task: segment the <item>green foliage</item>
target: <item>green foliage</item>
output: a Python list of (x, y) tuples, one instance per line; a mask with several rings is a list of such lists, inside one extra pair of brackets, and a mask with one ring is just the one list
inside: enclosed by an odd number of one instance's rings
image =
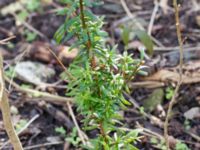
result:
[(71, 48), (71, 49), (75, 47), (79, 49), (79, 53), (75, 60), (69, 67), (68, 71), (70, 72), (68, 87), (67, 96), (74, 97), (76, 101), (78, 111), (85, 116), (83, 123), (86, 130), (99, 129), (100, 135), (95, 139), (91, 139), (92, 146), (87, 147), (87, 149), (95, 149), (102, 150), (100, 149), (109, 150), (107, 149), (115, 150), (138, 149), (133, 146), (137, 139), (139, 131), (137, 129), (130, 132), (125, 132), (116, 127), (118, 125), (120, 116), (118, 112), (121, 108), (125, 108), (132, 104), (124, 98), (123, 91), (129, 92), (127, 83), (134, 78), (136, 74), (140, 71), (140, 67), (143, 62), (139, 59), (134, 59), (125, 51), (122, 55), (116, 53), (116, 47), (110, 48), (106, 46), (104, 40), (107, 35), (107, 32), (101, 30), (103, 24), (103, 18), (95, 16), (87, 7), (93, 7), (96, 3), (85, 0), (62, 0), (63, 3), (67, 4), (68, 8), (58, 12), (61, 15), (66, 15), (65, 23), (60, 27), (55, 34), (55, 38), (58, 43), (67, 41), (73, 37), (75, 41)]
[(63, 137), (65, 137), (65, 140), (70, 143), (74, 146), (76, 147), (80, 146), (81, 139), (79, 138), (78, 133), (76, 128), (74, 127), (71, 133), (69, 133), (71, 134), (67, 136), (66, 131), (63, 127), (56, 127), (55, 130), (55, 132), (59, 134)]
[(21, 22), (25, 21), (29, 14), (28, 13), (26, 10), (22, 10), (24, 11), (20, 11), (17, 15), (18, 18), (20, 22)]
[(56, 133), (58, 133), (63, 136), (66, 136), (66, 130), (62, 127), (56, 127), (55, 130)]
[(191, 127), (190, 121), (187, 119), (184, 121), (184, 126), (185, 130), (187, 130), (188, 131)]
[(11, 66), (5, 71), (5, 76), (6, 76), (10, 78), (12, 78), (16, 76), (15, 73), (14, 68), (15, 67)]
[(174, 94), (174, 89), (172, 87), (168, 87), (166, 88), (166, 92), (165, 96), (167, 100), (171, 100)]
[(24, 127), (26, 127), (24, 126), (28, 123), (27, 120), (22, 119), (16, 124), (15, 129), (16, 127), (16, 132), (18, 132)]
[(167, 150), (167, 148), (165, 144), (165, 140), (163, 139), (164, 140), (159, 140), (156, 138), (152, 137), (150, 140), (150, 142), (154, 145), (156, 145), (154, 146), (161, 150)]
[(136, 34), (134, 35), (138, 37), (147, 49), (149, 51), (147, 51), (149, 55), (152, 55), (153, 53), (153, 46), (154, 46), (153, 42), (151, 38), (145, 31), (141, 30), (134, 30), (133, 33)]
[(26, 8), (30, 11), (32, 12), (38, 10), (40, 7), (40, 0), (28, 0), (26, 4)]
[(176, 145), (175, 150), (190, 150), (186, 144), (181, 142), (178, 142)]
[(125, 45), (125, 49), (127, 50), (129, 42), (133, 37), (137, 37), (143, 44), (146, 47), (147, 51), (148, 54), (151, 55), (153, 54), (153, 47), (154, 45), (152, 40), (150, 36), (144, 31), (139, 29), (135, 30), (132, 29), (132, 26), (126, 25), (128, 26), (124, 26), (120, 27), (122, 28), (122, 33), (121, 37), (123, 42)]
[(71, 133), (68, 137), (67, 137), (64, 139), (73, 145), (73, 146), (78, 147), (80, 144), (81, 140), (78, 135), (77, 129), (74, 127)]
[(37, 38), (37, 34), (28, 30), (25, 30), (24, 34), (26, 38), (27, 43), (28, 42), (31, 42), (35, 40)]

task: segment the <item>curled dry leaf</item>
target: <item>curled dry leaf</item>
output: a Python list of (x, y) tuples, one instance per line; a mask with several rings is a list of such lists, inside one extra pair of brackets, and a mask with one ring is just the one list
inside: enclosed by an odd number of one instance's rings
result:
[[(151, 81), (157, 81), (166, 82), (171, 81), (177, 83), (179, 79), (179, 73), (177, 72), (175, 72), (163, 69), (164, 70), (161, 70), (157, 72), (151, 76), (143, 78), (144, 80)], [(199, 72), (195, 72), (193, 73), (192, 73), (188, 75), (183, 75), (183, 82), (181, 83), (186, 84), (199, 83), (200, 81), (200, 74)]]
[(169, 6), (168, 5), (168, 0), (160, 0), (160, 5), (163, 10), (164, 13), (167, 14)]

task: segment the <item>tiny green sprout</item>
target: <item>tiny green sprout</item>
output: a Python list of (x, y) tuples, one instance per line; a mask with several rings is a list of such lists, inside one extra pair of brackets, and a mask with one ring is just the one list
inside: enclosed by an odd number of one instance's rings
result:
[(121, 37), (123, 42), (125, 46), (125, 50), (127, 50), (130, 39), (131, 28), (129, 27), (127, 27), (123, 26), (122, 29), (122, 36)]
[(15, 129), (16, 127), (16, 132), (18, 132), (24, 127), (25, 127), (28, 122), (26, 121), (28, 120), (22, 119), (16, 124)]
[(16, 69), (12, 66), (8, 66), (10, 67), (5, 71), (5, 75), (10, 78), (12, 78), (16, 77), (15, 70)]
[(188, 131), (191, 127), (190, 121), (187, 119), (185, 119), (184, 124), (185, 131), (186, 129)]
[(64, 127), (56, 127), (55, 130), (56, 133), (58, 133), (63, 136), (66, 136), (66, 129), (65, 131)]
[(139, 110), (142, 115), (145, 113), (144, 108), (142, 105), (140, 108), (139, 106)]
[(186, 144), (179, 141), (176, 145), (175, 150), (190, 150), (192, 149), (189, 149), (187, 145)]
[(29, 89), (33, 88), (33, 86), (28, 84), (23, 84), (19, 86), (24, 89)]
[(39, 9), (41, 4), (40, 5), (40, 0), (28, 0), (26, 4), (26, 8), (30, 11), (32, 12), (38, 10)]
[(166, 90), (166, 95), (165, 96), (167, 100), (171, 100), (174, 94), (174, 89), (171, 87), (167, 87)]
[(17, 14), (17, 16), (20, 22), (22, 22), (26, 21), (26, 19), (28, 16), (29, 15), (27, 11), (25, 10), (22, 11)]
[(32, 42), (37, 38), (37, 34), (28, 30), (25, 30), (24, 34), (26, 38), (27, 43), (28, 42)]
[(72, 144), (72, 145), (76, 147), (80, 146), (81, 139), (79, 138), (78, 133), (76, 128), (74, 127), (71, 133), (68, 137), (65, 138), (65, 140)]
[(158, 139), (153, 137), (150, 139), (150, 142), (155, 145), (159, 143)]

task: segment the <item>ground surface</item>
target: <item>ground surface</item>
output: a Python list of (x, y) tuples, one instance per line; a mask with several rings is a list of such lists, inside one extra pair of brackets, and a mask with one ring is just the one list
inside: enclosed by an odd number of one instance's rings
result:
[[(148, 30), (150, 19), (154, 20), (153, 26), (149, 30), (157, 41), (154, 47), (154, 54), (152, 58), (146, 57), (146, 64), (148, 67), (149, 77), (138, 76), (130, 85), (133, 91), (131, 95), (127, 95), (127, 98), (137, 106), (141, 106), (139, 110), (144, 109), (148, 116), (143, 115), (133, 106), (124, 112), (124, 122), (127, 128), (143, 127), (145, 130), (140, 141), (137, 145), (141, 150), (160, 149), (162, 142), (156, 142), (152, 139), (153, 135), (163, 135), (163, 129), (161, 125), (164, 121), (166, 115), (166, 111), (178, 78), (178, 61), (179, 57), (174, 16), (174, 11), (170, 0), (169, 1), (169, 9), (164, 13), (165, 7), (159, 7), (156, 15), (152, 17), (152, 14), (156, 6), (152, 0), (126, 0), (129, 9), (145, 29)], [(17, 37), (10, 41), (7, 45), (0, 46), (0, 51), (3, 52), (5, 68), (9, 77), (12, 77), (12, 71), (15, 65), (23, 61), (39, 62), (49, 67), (54, 69), (55, 73), (47, 81), (48, 85), (35, 84), (28, 82), (22, 77), (15, 77), (13, 81), (20, 85), (27, 85), (41, 91), (64, 96), (66, 82), (61, 80), (59, 75), (63, 71), (62, 68), (46, 47), (51, 47), (67, 67), (76, 53), (62, 53), (66, 45), (70, 46), (73, 41), (70, 41), (60, 46), (56, 46), (53, 37), (56, 30), (64, 21), (64, 16), (57, 16), (55, 10), (62, 8), (58, 1), (44, 1), (32, 11), (29, 10), (25, 20), (17, 18), (18, 14), (22, 13), (20, 18), (24, 15), (22, 11), (26, 8), (13, 11), (17, 7), (14, 0), (0, 0), (0, 39), (15, 35)], [(180, 16), (181, 24), (181, 28), (184, 40), (184, 80), (178, 95), (176, 104), (175, 104), (169, 126), (169, 133), (171, 136), (171, 146), (175, 138), (181, 140), (188, 145), (191, 150), (200, 150), (200, 65), (200, 48), (199, 44), (200, 38), (200, 15), (199, 17), (200, 3), (194, 1), (181, 0)], [(11, 86), (7, 82), (12, 113), (14, 122), (19, 126), (23, 126), (23, 119), (25, 124), (34, 119), (26, 129), (20, 134), (20, 138), (25, 148), (30, 149), (48, 149), (52, 150), (71, 149), (78, 149), (69, 144), (69, 142), (64, 142), (64, 137), (56, 132), (56, 128), (63, 126), (69, 138), (74, 124), (70, 116), (67, 104), (54, 102), (56, 98), (48, 99), (36, 98), (31, 98), (28, 93), (25, 93)], [(105, 16), (106, 23), (104, 29), (110, 33), (109, 44), (118, 44), (119, 51), (123, 52), (123, 43), (119, 32), (120, 26), (124, 25), (131, 24), (132, 20), (127, 21), (127, 14), (122, 6), (120, 1), (112, 0), (105, 0), (105, 4), (92, 10), (97, 14)], [(131, 53), (138, 57), (138, 47), (143, 44), (136, 38), (130, 40), (129, 47)], [(0, 115), (0, 147), (8, 140), (3, 125), (2, 118)], [(81, 126), (81, 115), (77, 113), (75, 107), (73, 106), (76, 118)], [(9, 13), (1, 12), (8, 9), (8, 4), (14, 4)], [(9, 144), (2, 149), (6, 150), (11, 149)], [(96, 132), (88, 133), (88, 136), (95, 136)], [(158, 120), (154, 121), (151, 116), (156, 117)]]

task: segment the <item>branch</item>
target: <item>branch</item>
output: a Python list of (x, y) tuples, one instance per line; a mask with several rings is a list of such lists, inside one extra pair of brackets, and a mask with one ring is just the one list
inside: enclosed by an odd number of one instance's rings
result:
[(177, 36), (179, 44), (180, 57), (179, 60), (179, 80), (176, 87), (174, 94), (169, 104), (169, 108), (168, 109), (166, 118), (164, 126), (164, 135), (166, 143), (167, 149), (168, 150), (170, 149), (168, 135), (168, 127), (170, 114), (172, 110), (173, 106), (174, 102), (175, 104), (177, 93), (178, 95), (178, 92), (182, 83), (183, 61), (183, 44), (181, 34), (180, 22), (179, 17), (179, 11), (180, 5), (177, 4), (177, 0), (173, 0), (173, 3), (175, 11), (175, 18), (176, 24)]
[(4, 78), (3, 71), (3, 59), (1, 53), (0, 54), (0, 107), (2, 112), (3, 120), (6, 132), (7, 132), (9, 139), (10, 139), (13, 146), (14, 150), (23, 150), (21, 143), (18, 136), (17, 135), (12, 122), (11, 120), (11, 116), (9, 102), (7, 94), (5, 90)]

